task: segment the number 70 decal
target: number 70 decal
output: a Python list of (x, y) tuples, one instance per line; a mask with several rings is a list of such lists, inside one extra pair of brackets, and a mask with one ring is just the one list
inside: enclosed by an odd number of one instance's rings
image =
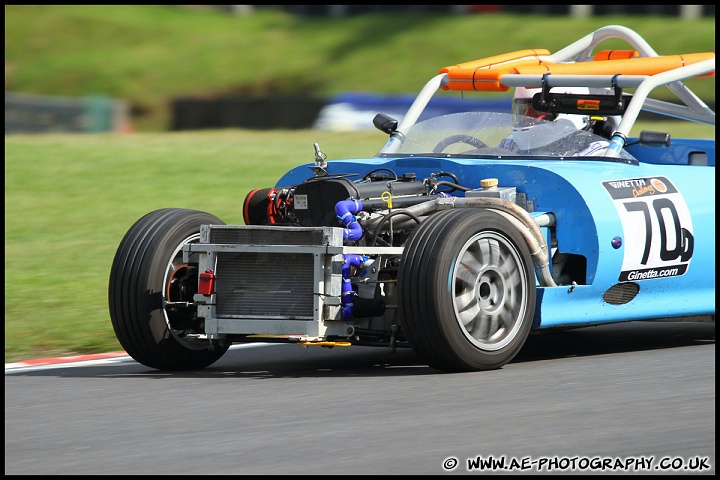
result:
[(686, 204), (681, 194), (666, 177), (651, 177), (607, 181), (601, 182), (610, 195), (617, 210), (623, 226), (624, 258), (618, 281), (639, 281), (681, 275), (687, 271), (693, 251), (694, 242), (691, 218)]

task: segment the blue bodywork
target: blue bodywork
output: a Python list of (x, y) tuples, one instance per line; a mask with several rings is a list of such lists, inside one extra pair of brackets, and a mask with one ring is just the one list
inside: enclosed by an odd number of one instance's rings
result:
[[(482, 178), (495, 177), (500, 186), (513, 187), (532, 202), (534, 213), (552, 212), (556, 220), (552, 238), (557, 251), (583, 257), (585, 261), (585, 277), (574, 286), (538, 287), (534, 328), (579, 326), (626, 321), (714, 314), (715, 308), (715, 193), (714, 140), (675, 139), (671, 148), (650, 148), (638, 146), (630, 151), (640, 162), (631, 164), (604, 159), (466, 158), (420, 157), (351, 159), (328, 162), (326, 170), (331, 175), (347, 175), (350, 180), (360, 179), (369, 172), (381, 168), (392, 170), (398, 174), (412, 173), (418, 178), (426, 178), (437, 172), (453, 172), (463, 186), (478, 186)], [(631, 280), (639, 286), (639, 292), (630, 302), (616, 306), (603, 300), (603, 294), (614, 285)], [(277, 186), (298, 184), (306, 180), (313, 164), (304, 164), (286, 173), (278, 182)], [(708, 166), (698, 165), (688, 166), (689, 159), (699, 153), (706, 154)], [(624, 262), (637, 274), (648, 277), (628, 279), (622, 276)], [(664, 193), (650, 186), (651, 179), (660, 179), (669, 189)], [(614, 200), (608, 189), (613, 182), (625, 193)], [(647, 250), (648, 259), (625, 257), (640, 256)], [(636, 210), (627, 210), (626, 203), (638, 206)], [(462, 197), (465, 192), (459, 191), (451, 194)]]

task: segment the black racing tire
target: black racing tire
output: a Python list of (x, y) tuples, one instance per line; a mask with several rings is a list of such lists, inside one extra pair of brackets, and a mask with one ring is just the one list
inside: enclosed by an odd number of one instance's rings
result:
[(487, 144), (477, 138), (470, 135), (464, 134), (455, 134), (457, 135), (452, 135), (440, 141), (433, 149), (433, 153), (442, 153), (447, 147), (456, 143), (464, 143), (469, 145), (477, 149), (488, 148)]
[(229, 346), (196, 337), (203, 329), (193, 307), (166, 307), (167, 302), (192, 302), (197, 289), (197, 260), (183, 263), (182, 246), (187, 243), (198, 242), (201, 224), (225, 224), (219, 218), (204, 212), (185, 209), (167, 208), (151, 212), (139, 219), (128, 231), (118, 247), (112, 265), (109, 281), (108, 296), (110, 317), (116, 335), (121, 345), (132, 358), (143, 365), (160, 370), (175, 371), (201, 369), (217, 361), (227, 350)]
[(407, 241), (398, 273), (398, 309), (404, 334), (413, 350), (433, 368), (449, 372), (489, 370), (501, 368), (515, 357), (524, 344), (531, 329), (536, 305), (536, 288), (532, 257), (522, 235), (510, 221), (497, 212), (481, 209), (459, 209), (435, 213), (413, 231)]

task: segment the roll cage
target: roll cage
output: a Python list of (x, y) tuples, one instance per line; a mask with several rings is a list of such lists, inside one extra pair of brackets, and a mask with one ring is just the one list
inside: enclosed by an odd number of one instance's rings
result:
[[(543, 88), (539, 99), (534, 99), (539, 109), (560, 113), (576, 113), (580, 110), (599, 115), (621, 115), (621, 120), (612, 137), (604, 156), (617, 158), (626, 144), (631, 130), (640, 112), (644, 111), (703, 124), (715, 126), (715, 112), (690, 90), (682, 81), (695, 77), (715, 75), (715, 52), (661, 56), (636, 32), (624, 26), (610, 25), (598, 29), (554, 53), (541, 49), (523, 50), (464, 63), (444, 68), (424, 86), (400, 122), (394, 122), (386, 117), (375, 118), (375, 126), (392, 136), (383, 150), (388, 154), (398, 147), (409, 128), (415, 124), (430, 100), (439, 90), (504, 92), (514, 87)], [(553, 87), (582, 87), (611, 89), (615, 95), (591, 96), (555, 95), (548, 92)], [(593, 54), (599, 44), (610, 38), (618, 38), (627, 42), (633, 50), (603, 50)], [(681, 103), (649, 98), (649, 93), (661, 86), (667, 86)], [(634, 89), (633, 95), (624, 94), (622, 89)]]

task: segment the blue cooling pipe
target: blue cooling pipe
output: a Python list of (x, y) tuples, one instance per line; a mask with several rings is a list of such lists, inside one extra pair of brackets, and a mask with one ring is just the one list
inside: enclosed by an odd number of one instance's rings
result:
[[(351, 254), (345, 254), (343, 257), (344, 262), (341, 269), (342, 275), (342, 302), (343, 316), (347, 319), (352, 317), (353, 313), (355, 293), (351, 283), (351, 267), (360, 267), (369, 261), (369, 257), (363, 255)], [(335, 212), (338, 219), (344, 224), (343, 237), (344, 240), (357, 240), (361, 238), (363, 234), (362, 226), (358, 222), (355, 214), (362, 210), (362, 204), (359, 200), (349, 199), (337, 203), (335, 207)]]
[(368, 265), (373, 262), (368, 256), (355, 254), (346, 254), (342, 256), (344, 262), (341, 269), (342, 275), (342, 300), (343, 318), (348, 319), (353, 316), (354, 302), (355, 293), (351, 283), (351, 267), (360, 267)]
[(338, 218), (346, 228), (343, 231), (343, 240), (359, 240), (363, 235), (363, 230), (361, 225), (357, 222), (357, 218), (354, 215), (362, 210), (362, 203), (358, 200), (351, 199), (338, 202), (335, 207), (335, 212)]

